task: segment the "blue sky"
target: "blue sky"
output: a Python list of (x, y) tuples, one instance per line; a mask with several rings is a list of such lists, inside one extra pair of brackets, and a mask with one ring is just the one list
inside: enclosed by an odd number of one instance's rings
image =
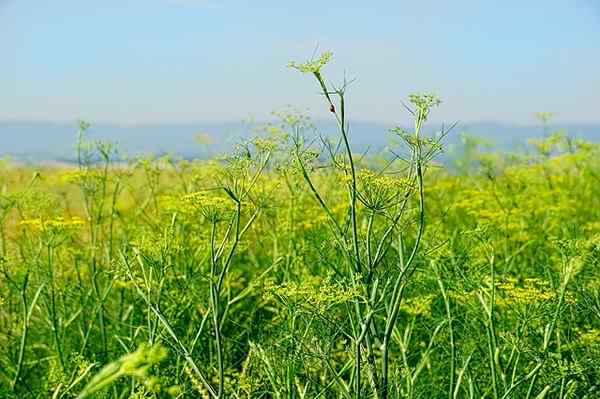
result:
[(324, 72), (332, 82), (339, 82), (345, 73), (356, 81), (348, 92), (349, 111), (354, 119), (387, 123), (407, 120), (400, 102), (414, 91), (434, 91), (444, 100), (433, 116), (434, 120), (499, 121), (514, 123), (535, 123), (534, 111), (553, 111), (557, 122), (600, 122), (600, 0), (526, 1), (443, 0), (399, 1), (357, 1), (111, 0), (96, 1), (66, 0), (0, 0), (0, 120), (67, 121), (84, 118), (93, 122), (144, 123), (215, 121), (266, 118), (270, 111), (289, 104), (318, 117), (328, 114), (311, 79), (285, 67), (289, 61), (309, 58), (315, 48), (334, 51), (333, 61)]

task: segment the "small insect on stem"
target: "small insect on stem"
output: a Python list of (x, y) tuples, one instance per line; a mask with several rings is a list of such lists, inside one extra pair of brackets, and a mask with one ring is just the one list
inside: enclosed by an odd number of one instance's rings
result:
[(331, 113), (335, 113), (336, 112), (335, 107), (332, 103), (330, 106), (330, 109), (329, 109)]

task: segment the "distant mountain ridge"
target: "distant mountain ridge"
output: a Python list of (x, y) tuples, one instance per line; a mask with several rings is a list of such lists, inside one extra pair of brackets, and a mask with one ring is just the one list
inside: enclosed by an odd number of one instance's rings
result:
[[(218, 123), (135, 125), (100, 124), (94, 125), (89, 129), (88, 138), (109, 140), (117, 143), (121, 154), (128, 155), (172, 153), (185, 158), (205, 157), (228, 151), (240, 140), (251, 135), (251, 126), (241, 122), (224, 122)], [(75, 157), (75, 150), (77, 127), (75, 123), (29, 122), (0, 122), (0, 157), (10, 156), (17, 160), (27, 162), (72, 161)], [(527, 138), (543, 136), (544, 132), (541, 126), (527, 126), (490, 122), (464, 122), (458, 124), (445, 140), (446, 145), (457, 143), (461, 131), (491, 141), (496, 149), (508, 149), (515, 148), (525, 143)], [(362, 152), (367, 149), (376, 151), (384, 147), (390, 138), (388, 131), (394, 126), (382, 123), (355, 121), (350, 123), (350, 135), (354, 150)], [(600, 142), (600, 124), (575, 124), (549, 125), (548, 131), (562, 130), (569, 135), (593, 141)], [(315, 124), (318, 132), (327, 135), (336, 134), (335, 122), (318, 120)], [(197, 133), (209, 133), (215, 143), (207, 147), (200, 145), (196, 139)], [(439, 124), (432, 123), (426, 128), (428, 133), (440, 128)]]

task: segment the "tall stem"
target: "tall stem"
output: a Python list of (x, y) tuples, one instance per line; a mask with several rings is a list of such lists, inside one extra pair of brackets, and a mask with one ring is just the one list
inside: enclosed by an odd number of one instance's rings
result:
[[(401, 302), (403, 290), (406, 282), (414, 272), (415, 268), (410, 269), (414, 260), (424, 232), (425, 222), (424, 196), (423, 177), (420, 153), (418, 149), (416, 156), (416, 170), (419, 193), (419, 226), (414, 246), (407, 261), (404, 261), (403, 246), (401, 235), (399, 237), (399, 252), (401, 271), (396, 281), (392, 298), (391, 312), (386, 322), (386, 327), (384, 335), (382, 362), (382, 399), (387, 399), (388, 395), (389, 385), (388, 373), (389, 369), (389, 363), (388, 359), (389, 353), (389, 343), (398, 314)], [(416, 136), (418, 137), (420, 127), (420, 123), (417, 123), (417, 127)]]
[(52, 331), (59, 360), (61, 368), (63, 371), (65, 367), (63, 355), (62, 346), (59, 335), (59, 328), (56, 309), (56, 299), (54, 279), (53, 262), (53, 249), (51, 244), (47, 244), (48, 258), (48, 269), (50, 277), (50, 313), (52, 326)]
[(24, 358), (24, 354), (28, 332), (28, 312), (26, 292), (28, 281), (29, 274), (27, 273), (25, 276), (23, 284), (21, 289), (22, 305), (23, 322), (22, 333), (18, 356), (17, 364), (17, 368), (11, 389), (15, 390), (17, 384), (20, 377), (20, 375)]
[(211, 230), (210, 253), (211, 264), (210, 267), (210, 304), (212, 308), (216, 350), (217, 350), (217, 359), (219, 376), (217, 397), (222, 399), (224, 388), (224, 367), (221, 340), (219, 309), (219, 296), (216, 270), (215, 247), (216, 222), (213, 222)]

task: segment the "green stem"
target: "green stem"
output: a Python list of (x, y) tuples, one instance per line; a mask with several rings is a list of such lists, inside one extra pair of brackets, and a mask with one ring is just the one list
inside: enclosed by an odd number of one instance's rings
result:
[(62, 344), (60, 340), (59, 333), (59, 328), (57, 316), (56, 305), (56, 297), (54, 280), (53, 263), (53, 249), (51, 244), (47, 244), (48, 258), (48, 269), (50, 277), (50, 312), (52, 327), (52, 331), (59, 360), (62, 371), (65, 367), (64, 360), (62, 349)]
[(449, 399), (453, 399), (454, 386), (455, 370), (455, 362), (456, 352), (451, 310), (450, 306), (450, 302), (441, 275), (436, 265), (435, 269), (437, 276), (437, 281), (444, 301), (446, 313), (448, 319), (448, 323), (450, 343), (450, 348), (451, 354), (449, 376), (449, 386), (448, 395)]
[(389, 366), (388, 361), (389, 347), (389, 343), (395, 323), (397, 318), (402, 297), (402, 293), (405, 285), (400, 283), (404, 280), (406, 283), (416, 268), (410, 268), (414, 260), (424, 232), (425, 222), (424, 193), (422, 168), (420, 159), (417, 154), (416, 166), (417, 180), (419, 188), (419, 226), (415, 243), (408, 260), (404, 263), (403, 246), (400, 234), (399, 238), (400, 242), (399, 247), (399, 253), (401, 269), (400, 273), (396, 281), (392, 298), (391, 312), (386, 322), (386, 327), (384, 335), (382, 362), (382, 399), (387, 399), (389, 387), (388, 374)]
[(221, 342), (221, 336), (219, 316), (219, 298), (218, 287), (216, 272), (215, 245), (215, 238), (216, 222), (213, 222), (211, 228), (210, 251), (211, 264), (210, 275), (210, 303), (213, 315), (213, 323), (215, 338), (215, 343), (217, 354), (217, 360), (219, 376), (217, 397), (222, 399), (224, 390), (224, 371), (223, 354)]

